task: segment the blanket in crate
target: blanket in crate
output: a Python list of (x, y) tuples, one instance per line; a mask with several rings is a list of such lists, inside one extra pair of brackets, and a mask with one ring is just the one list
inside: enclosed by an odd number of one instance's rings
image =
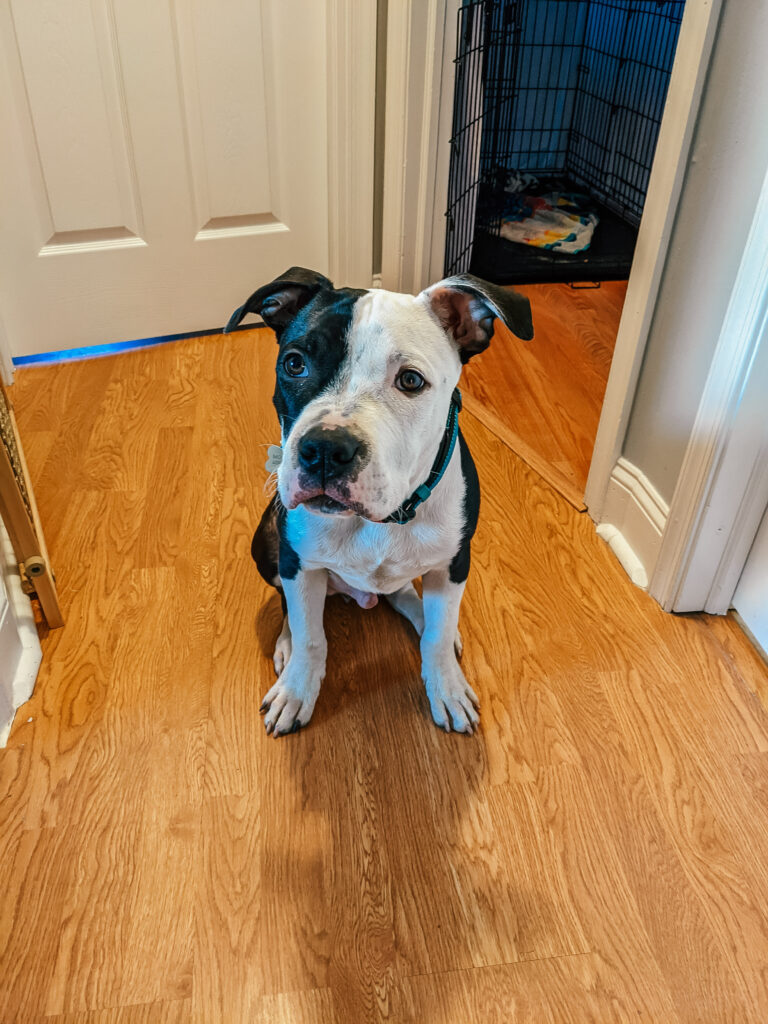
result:
[(511, 241), (568, 254), (578, 254), (590, 246), (595, 228), (599, 221), (597, 214), (589, 208), (589, 198), (573, 193), (553, 192), (543, 195), (534, 195), (518, 193), (507, 195), (500, 231), (501, 236)]

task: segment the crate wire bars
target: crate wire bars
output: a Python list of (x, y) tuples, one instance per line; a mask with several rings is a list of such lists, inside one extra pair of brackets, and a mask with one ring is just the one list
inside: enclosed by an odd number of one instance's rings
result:
[[(627, 276), (643, 207), (685, 0), (468, 0), (459, 9), (445, 263), (446, 274), (470, 270), (499, 281), (600, 279)], [(591, 249), (575, 257), (508, 242), (499, 237), (507, 183), (511, 174), (535, 176), (541, 182), (590, 195), (601, 218)]]

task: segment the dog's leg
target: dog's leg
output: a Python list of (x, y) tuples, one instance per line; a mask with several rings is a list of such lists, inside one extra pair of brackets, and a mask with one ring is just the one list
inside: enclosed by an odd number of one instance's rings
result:
[(291, 655), (292, 643), (291, 632), (287, 613), (285, 614), (283, 620), (281, 632), (276, 642), (273, 657), (273, 661), (276, 674), (279, 676), (285, 667)]
[(478, 698), (467, 682), (457, 661), (454, 648), (460, 605), (466, 583), (452, 583), (447, 569), (431, 571), (423, 576), (424, 630), (421, 639), (422, 673), (433, 718), (436, 724), (448, 732), (452, 730), (471, 734), (480, 722), (477, 710), (479, 706)]
[(391, 594), (384, 595), (387, 602), (411, 623), (419, 636), (423, 635), (424, 627), (424, 614), (422, 602), (411, 581), (399, 590)]
[(277, 681), (265, 696), (260, 709), (266, 712), (265, 725), (267, 732), (282, 735), (306, 725), (310, 720), (325, 672), (327, 645), (323, 627), (323, 611), (327, 589), (327, 574), (324, 569), (316, 570), (299, 570), (294, 579), (282, 581), (288, 611), (287, 616), (292, 646), (290, 658), (285, 664)]
[[(422, 601), (412, 582), (407, 584), (402, 588), (394, 593), (385, 595), (386, 600), (395, 610), (406, 618), (413, 626), (420, 638), (424, 630), (424, 613)], [(454, 639), (454, 647), (457, 657), (461, 658), (463, 650), (463, 642), (457, 626)]]

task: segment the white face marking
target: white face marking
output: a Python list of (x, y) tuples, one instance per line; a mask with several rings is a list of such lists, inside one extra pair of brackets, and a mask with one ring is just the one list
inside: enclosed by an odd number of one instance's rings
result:
[[(423, 298), (373, 289), (357, 301), (347, 340), (348, 353), (335, 380), (303, 410), (284, 441), (284, 456), (278, 471), (278, 490), (285, 507), (292, 508), (312, 495), (303, 482), (297, 456), (298, 443), (310, 429), (341, 427), (360, 440), (367, 453), (362, 468), (326, 486), (325, 493), (351, 507), (356, 513), (377, 521), (387, 517), (426, 479), (436, 455), (444, 431), (452, 393), (462, 371), (458, 353)], [(404, 393), (395, 384), (403, 369), (416, 370), (427, 383), (418, 393)]]

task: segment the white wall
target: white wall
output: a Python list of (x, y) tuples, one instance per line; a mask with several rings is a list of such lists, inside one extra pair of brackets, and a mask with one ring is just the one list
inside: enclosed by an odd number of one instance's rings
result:
[(10, 385), (13, 381), (13, 366), (10, 348), (4, 323), (0, 313), (0, 378), (5, 384)]
[(750, 553), (743, 573), (733, 599), (733, 605), (749, 631), (762, 649), (763, 653), (768, 657), (768, 512), (766, 512)]
[(753, 216), (768, 161), (768, 116), (764, 99), (768, 94), (768, 5), (762, 0), (725, 0), (661, 286), (624, 446), (624, 457), (642, 472), (667, 503), (672, 497)]

